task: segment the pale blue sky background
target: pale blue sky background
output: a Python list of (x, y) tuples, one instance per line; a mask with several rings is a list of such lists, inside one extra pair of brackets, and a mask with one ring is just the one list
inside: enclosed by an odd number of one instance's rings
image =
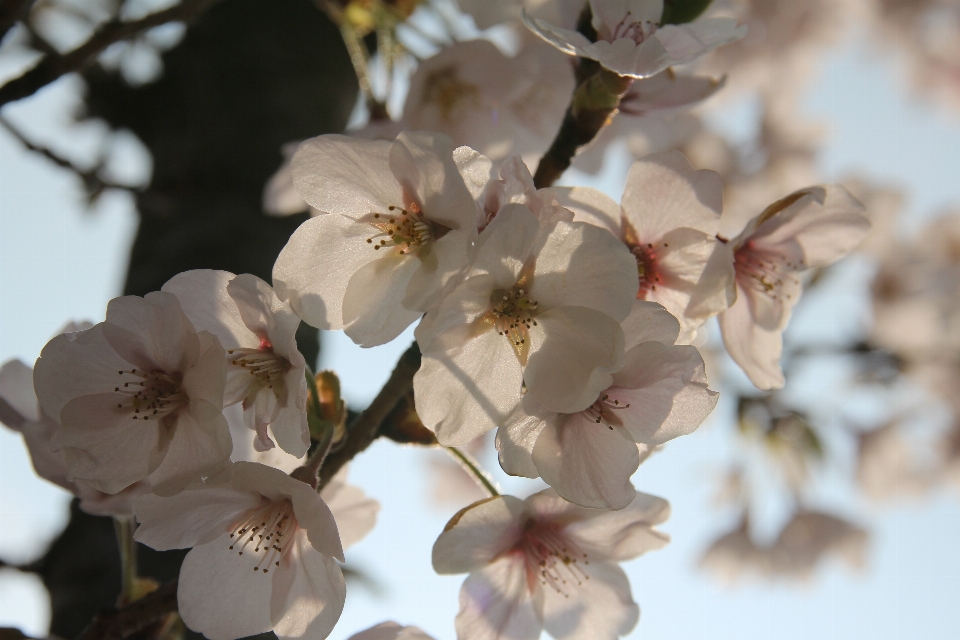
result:
[[(844, 513), (873, 531), (868, 571), (860, 575), (828, 564), (809, 585), (751, 583), (732, 589), (723, 588), (694, 567), (700, 552), (730, 521), (709, 503), (718, 473), (732, 448), (727, 421), (732, 408), (721, 402), (714, 420), (689, 437), (680, 438), (645, 464), (634, 479), (639, 489), (668, 498), (674, 514), (663, 528), (674, 537), (671, 546), (625, 565), (642, 609), (641, 622), (631, 638), (666, 640), (733, 639), (823, 640), (856, 638), (949, 640), (960, 637), (956, 598), (960, 590), (960, 506), (957, 495), (943, 492), (916, 503), (875, 510), (853, 501), (838, 481), (817, 494), (818, 504), (853, 509)], [(0, 130), (0, 362), (15, 357), (33, 361), (48, 338), (69, 319), (101, 320), (107, 301), (119, 292), (135, 222), (130, 201), (125, 195), (108, 195), (92, 214), (82, 212), (75, 180), (40, 158), (23, 152), (14, 140)], [(825, 179), (837, 179), (855, 170), (905, 186), (910, 210), (927, 217), (950, 202), (960, 203), (960, 117), (924, 106), (874, 53), (852, 46), (827, 59), (805, 105), (808, 111), (832, 124), (822, 160)], [(427, 499), (433, 477), (424, 462), (437, 453), (380, 442), (354, 461), (350, 478), (383, 504), (378, 528), (346, 555), (349, 563), (373, 575), (383, 590), (376, 596), (358, 584), (350, 589), (346, 610), (332, 638), (339, 640), (386, 618), (420, 626), (440, 640), (451, 639), (461, 577), (436, 577), (430, 566), (430, 547), (457, 505), (437, 506)], [(0, 428), (0, 556), (15, 562), (33, 558), (64, 523), (67, 494), (34, 477), (19, 438)], [(347, 397), (359, 408), (375, 393), (411, 336), (373, 350), (360, 350), (339, 334), (325, 338), (323, 364), (340, 372)], [(46, 603), (35, 581), (10, 571), (0, 571), (0, 626), (15, 625), (36, 636), (45, 632)], [(72, 88), (69, 80), (3, 112), (53, 143), (65, 128), (36, 128), (51, 119), (63, 123)], [(836, 287), (828, 287), (797, 316), (807, 325), (852, 326), (862, 318), (862, 304)], [(795, 380), (791, 392), (827, 399), (821, 409), (828, 416), (834, 411), (829, 378)], [(525, 495), (538, 485), (503, 477), (490, 451), (484, 461), (507, 491)], [(841, 282), (862, 280), (866, 269), (856, 264), (844, 267)], [(621, 188), (615, 169), (600, 185), (618, 199)], [(723, 119), (733, 130), (742, 129), (750, 110)]]

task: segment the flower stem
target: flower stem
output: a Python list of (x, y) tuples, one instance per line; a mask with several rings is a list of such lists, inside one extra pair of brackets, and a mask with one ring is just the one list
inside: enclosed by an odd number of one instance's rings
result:
[(347, 429), (346, 434), (336, 451), (330, 453), (320, 470), (318, 489), (322, 489), (343, 465), (368, 447), (380, 434), (381, 425), (396, 405), (412, 388), (414, 375), (420, 367), (421, 355), (418, 345), (414, 342), (401, 357), (387, 382), (372, 402)]
[(137, 554), (136, 542), (133, 537), (135, 527), (131, 516), (114, 516), (114, 523), (121, 560), (122, 577), (120, 602), (127, 603), (133, 602), (137, 598), (136, 585), (138, 577)]
[(444, 447), (460, 464), (467, 472), (471, 474), (477, 483), (493, 497), (501, 496), (499, 492), (495, 486), (492, 478), (487, 472), (480, 468), (479, 463), (472, 456), (456, 447)]

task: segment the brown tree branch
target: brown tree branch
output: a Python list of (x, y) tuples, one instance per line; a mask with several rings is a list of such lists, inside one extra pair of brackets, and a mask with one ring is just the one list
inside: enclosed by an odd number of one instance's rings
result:
[(347, 430), (347, 434), (339, 448), (328, 455), (321, 469), (318, 489), (322, 489), (343, 465), (368, 447), (380, 434), (380, 426), (398, 403), (412, 388), (414, 375), (419, 369), (421, 361), (421, 354), (418, 346), (415, 342), (400, 358), (390, 377), (376, 397)]
[(102, 160), (89, 169), (83, 169), (51, 149), (35, 143), (26, 138), (9, 120), (0, 115), (0, 125), (28, 150), (39, 154), (53, 162), (57, 165), (74, 173), (82, 180), (89, 199), (94, 200), (104, 189), (118, 189), (130, 191), (136, 191), (136, 187), (117, 183), (101, 178), (98, 174), (103, 167)]
[(17, 22), (24, 19), (27, 12), (35, 0), (0, 0), (0, 40), (2, 40), (12, 26)]
[(120, 640), (142, 630), (166, 615), (177, 611), (177, 581), (175, 580), (160, 587), (156, 590), (120, 609), (109, 610), (100, 612), (76, 640)]
[(61, 55), (47, 55), (35, 66), (23, 74), (0, 87), (0, 106), (30, 96), (38, 90), (68, 73), (82, 70), (93, 62), (101, 52), (114, 43), (128, 39), (143, 31), (166, 23), (179, 21), (190, 22), (219, 0), (183, 0), (180, 4), (133, 21), (112, 20), (102, 25), (84, 44), (69, 52)]

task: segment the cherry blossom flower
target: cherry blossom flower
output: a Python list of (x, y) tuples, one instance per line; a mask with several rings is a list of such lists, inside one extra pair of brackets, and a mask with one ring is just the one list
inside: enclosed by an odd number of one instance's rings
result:
[[(375, 526), (380, 507), (379, 503), (365, 494), (362, 489), (347, 482), (350, 465), (344, 465), (327, 483), (320, 492), (320, 496), (333, 514), (340, 536), (342, 547), (346, 550), (364, 538)], [(253, 462), (279, 469), (288, 474), (304, 464), (304, 459), (296, 457), (276, 447), (265, 451), (257, 450), (253, 445), (253, 441), (245, 436), (250, 432), (243, 423), (241, 416), (236, 413), (237, 404), (224, 411), (229, 423), (234, 445), (231, 460), (235, 462)]]
[(523, 12), (523, 21), (532, 32), (564, 53), (598, 61), (604, 67), (622, 76), (644, 78), (652, 76), (670, 67), (690, 62), (715, 48), (743, 37), (746, 33), (746, 27), (738, 26), (735, 20), (728, 18), (710, 18), (679, 25), (660, 25), (663, 9), (663, 0), (589, 0), (593, 18), (592, 23), (599, 39), (594, 43), (576, 30), (559, 27)]
[(551, 224), (558, 221), (573, 222), (574, 213), (560, 205), (556, 193), (549, 189), (536, 189), (532, 176), (527, 166), (519, 156), (514, 155), (503, 162), (500, 166), (498, 179), (488, 179), (478, 199), (482, 216), (478, 228), (481, 232), (503, 207), (509, 204), (522, 204), (539, 219), (542, 226)]
[(722, 187), (719, 176), (714, 171), (693, 169), (681, 152), (668, 151), (649, 156), (631, 166), (620, 206), (597, 190), (579, 187), (554, 189), (560, 205), (573, 211), (577, 220), (591, 223), (609, 230), (626, 244), (635, 258), (639, 285), (636, 298), (660, 303), (681, 322), (681, 342), (691, 342), (698, 328), (710, 317), (727, 308), (732, 301), (730, 286), (734, 279), (733, 258), (729, 249), (716, 239), (722, 205)]
[(627, 506), (636, 494), (629, 480), (641, 462), (638, 444), (655, 446), (695, 430), (715, 406), (719, 394), (708, 389), (703, 360), (694, 346), (674, 346), (680, 327), (675, 318), (655, 303), (638, 301), (623, 324), (626, 353), (624, 367), (609, 376), (610, 384), (597, 395), (594, 403), (578, 413), (556, 413), (545, 410), (528, 396), (498, 432), (497, 442), (501, 465), (508, 473), (530, 477), (540, 476), (565, 499), (581, 506), (618, 509)]
[(397, 623), (392, 621), (387, 621), (351, 636), (348, 640), (435, 640), (416, 626), (402, 626)]
[(782, 332), (788, 322), (792, 308), (801, 295), (802, 287), (799, 273), (805, 269), (828, 266), (853, 250), (865, 236), (870, 222), (861, 214), (863, 207), (841, 185), (827, 185), (800, 190), (774, 203), (749, 223), (740, 235), (729, 244), (735, 255), (736, 283), (736, 302), (718, 317), (726, 350), (759, 389), (782, 388), (784, 380), (779, 361), (782, 350)]
[(148, 495), (137, 500), (136, 511), (140, 524), (134, 538), (157, 550), (193, 547), (183, 560), (178, 587), (179, 612), (187, 627), (213, 640), (231, 640), (273, 630), (281, 638), (325, 638), (339, 619), (345, 599), (345, 582), (335, 558), (343, 562), (343, 553), (333, 514), (313, 488), (276, 469), (255, 463), (235, 462), (224, 484), (195, 485), (171, 497)]
[(274, 267), (273, 278), (279, 298), (289, 301), (296, 313), (308, 323), (322, 329), (341, 329), (361, 346), (374, 346), (391, 340), (436, 302), (449, 278), (467, 266), (476, 232), (477, 207), (453, 160), (453, 148), (446, 135), (423, 133), (401, 133), (395, 142), (363, 140), (336, 135), (326, 135), (303, 142), (293, 160), (294, 181), (299, 193), (310, 205), (328, 214), (312, 218), (297, 229), (281, 252)]
[(469, 573), (460, 593), (460, 610), (455, 621), (458, 637), (465, 640), (535, 640), (544, 628), (555, 638), (566, 640), (610, 640), (629, 633), (639, 619), (639, 609), (632, 599), (629, 582), (618, 563), (664, 546), (670, 538), (653, 527), (669, 518), (669, 503), (659, 498), (638, 492), (627, 508), (619, 511), (584, 509), (564, 501), (550, 488), (523, 500), (510, 496), (499, 496), (475, 503), (454, 515), (433, 547), (433, 566), (439, 574)]
[(571, 412), (586, 409), (608, 383), (608, 373), (622, 365), (623, 334), (618, 323), (627, 316), (632, 305), (635, 261), (622, 244), (602, 229), (582, 223), (559, 221), (543, 226), (524, 204), (508, 204), (501, 209), (482, 234), (470, 272), (418, 326), (416, 336), (424, 357), (414, 381), (417, 414), (443, 445), (463, 445), (503, 422), (521, 400), (521, 387), (550, 410)]
[(67, 479), (67, 469), (61, 452), (53, 449), (51, 440), (58, 426), (56, 422), (44, 414), (34, 393), (33, 378), (33, 369), (21, 361), (15, 359), (5, 363), (0, 369), (0, 422), (22, 435), (36, 473), (42, 478), (80, 497), (79, 507), (86, 512), (94, 515), (133, 516), (133, 502), (139, 495), (151, 491), (150, 482), (145, 480), (138, 481), (116, 494), (112, 495), (97, 490), (80, 480), (72, 481)]
[(268, 428), (281, 448), (297, 457), (305, 455), (310, 443), (306, 412), (307, 390), (305, 360), (298, 350), (295, 336), (300, 320), (288, 303), (281, 301), (267, 283), (250, 274), (235, 275), (226, 271), (194, 270), (179, 274), (165, 284), (162, 290), (176, 295), (184, 312), (197, 329), (207, 331), (216, 336), (225, 349), (228, 366), (224, 405), (242, 403), (244, 419), (248, 427), (257, 434), (256, 446), (264, 450), (274, 447)]
[(514, 58), (507, 57), (488, 40), (470, 40), (455, 43), (420, 64), (412, 77), (403, 113), (403, 123), (408, 129), (437, 131), (450, 136), (455, 144), (469, 146), (497, 162), (511, 154), (543, 154), (549, 146), (560, 124), (574, 87), (573, 69), (567, 57), (538, 41), (527, 43)]
[(196, 479), (216, 472), (228, 462), (232, 446), (227, 423), (222, 413), (226, 374), (225, 352), (213, 334), (197, 331), (183, 312), (174, 294), (156, 291), (142, 298), (135, 296), (116, 297), (108, 305), (105, 321), (87, 330), (58, 336), (46, 344), (34, 369), (34, 384), (44, 413), (60, 423), (52, 443), (63, 452), (69, 479), (83, 481), (102, 492), (115, 493), (150, 476), (154, 492), (175, 492)]

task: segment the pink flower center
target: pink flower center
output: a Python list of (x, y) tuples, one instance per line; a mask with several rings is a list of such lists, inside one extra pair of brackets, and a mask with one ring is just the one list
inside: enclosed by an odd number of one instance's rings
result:
[(587, 416), (598, 424), (606, 424), (611, 431), (616, 426), (623, 426), (623, 421), (615, 412), (630, 407), (630, 403), (624, 403), (619, 400), (610, 397), (609, 392), (603, 392), (598, 398), (594, 404), (582, 412)]
[(433, 224), (424, 217), (415, 203), (411, 203), (408, 208), (400, 208), (393, 205), (388, 206), (389, 214), (374, 213), (370, 222), (380, 232), (366, 239), (366, 243), (373, 245), (374, 251), (386, 247), (395, 247), (398, 255), (405, 255), (414, 250), (428, 247), (434, 239)]
[(284, 375), (293, 367), (288, 360), (274, 353), (271, 346), (257, 348), (237, 348), (226, 351), (231, 365), (244, 369), (252, 378), (252, 386), (259, 388), (265, 387), (274, 391), (276, 395), (280, 397), (283, 385)]
[(558, 527), (550, 523), (544, 523), (531, 520), (527, 525), (515, 550), (523, 554), (526, 566), (528, 586), (532, 588), (535, 581), (544, 586), (548, 585), (567, 598), (571, 587), (582, 585), (589, 577), (581, 565), (585, 566), (589, 564), (587, 555), (581, 551), (570, 541), (564, 537)]
[(230, 534), (233, 543), (227, 548), (237, 551), (239, 557), (246, 553), (260, 554), (254, 567), (255, 572), (261, 571), (265, 574), (269, 572), (269, 566), (278, 566), (290, 547), (289, 542), (292, 538), (292, 534), (298, 527), (291, 502), (285, 499), (277, 501), (270, 501), (246, 513), (241, 523), (235, 526)]
[(657, 23), (649, 20), (635, 21), (632, 18), (632, 14), (628, 12), (621, 21), (614, 26), (610, 33), (609, 41), (613, 41), (619, 39), (632, 39), (638, 46), (646, 40), (655, 33), (658, 27)]
[(780, 298), (785, 274), (803, 269), (802, 261), (798, 263), (789, 262), (781, 256), (768, 251), (759, 250), (752, 242), (748, 242), (735, 252), (735, 266), (737, 282), (746, 288), (751, 288), (776, 300)]
[(129, 396), (129, 400), (117, 404), (118, 409), (132, 411), (132, 419), (152, 420), (160, 420), (169, 415), (173, 414), (186, 403), (187, 399), (181, 388), (182, 376), (178, 373), (168, 373), (160, 369), (147, 371), (135, 369), (117, 371), (122, 381), (113, 391)]
[(648, 243), (647, 245), (637, 244), (630, 246), (631, 251), (635, 257), (637, 264), (639, 287), (637, 295), (637, 299), (643, 299), (649, 291), (656, 291), (657, 285), (662, 283), (663, 280), (658, 267), (657, 255), (653, 245)]

